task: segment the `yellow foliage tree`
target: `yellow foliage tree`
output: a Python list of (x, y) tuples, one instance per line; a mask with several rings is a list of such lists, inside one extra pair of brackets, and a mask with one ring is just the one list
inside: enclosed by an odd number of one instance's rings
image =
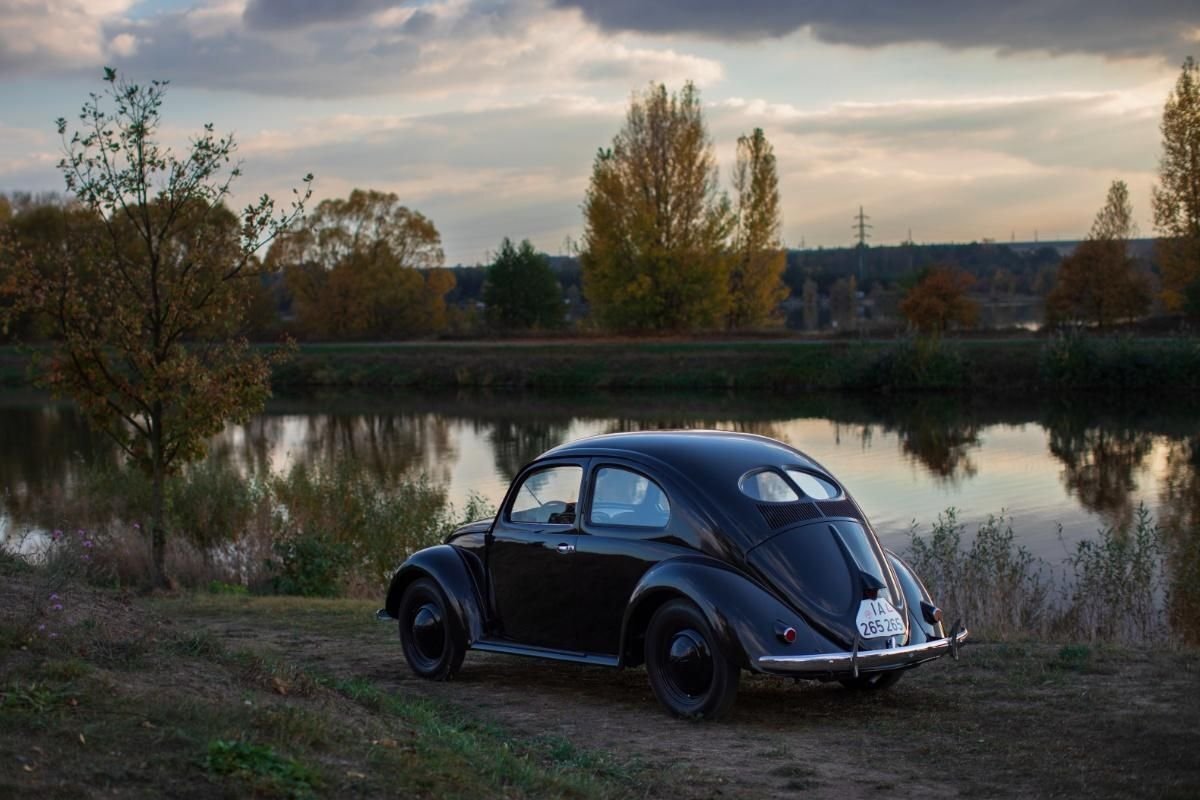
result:
[(1098, 214), (1086, 240), (1060, 265), (1055, 284), (1046, 299), (1046, 320), (1051, 324), (1066, 322), (1090, 322), (1103, 327), (1119, 319), (1130, 319), (1145, 313), (1150, 303), (1150, 290), (1145, 277), (1136, 271), (1134, 260), (1128, 255), (1128, 241), (1136, 232), (1127, 186), (1123, 181), (1117, 180), (1111, 184), (1105, 205)]
[(1188, 293), (1200, 280), (1200, 68), (1190, 56), (1185, 62), (1175, 85), (1166, 101), (1160, 128), (1163, 139), (1163, 153), (1160, 160), (1160, 183), (1153, 191), (1153, 208), (1156, 228), (1160, 236), (1155, 250), (1162, 274), (1162, 300), (1168, 310), (1175, 311), (1182, 308)]
[(733, 244), (734, 260), (731, 273), (728, 328), (750, 327), (764, 324), (789, 293), (781, 278), (786, 265), (786, 256), (779, 239), (781, 225), (780, 202), (775, 154), (762, 129), (756, 128), (751, 135), (739, 137), (733, 182), (737, 197)]
[(438, 230), (427, 217), (400, 204), (396, 194), (355, 189), (348, 198), (323, 200), (302, 226), (279, 240), (268, 258), (272, 264), (284, 266), (285, 281), (303, 332), (315, 337), (330, 339), (396, 338), (436, 332), (445, 326), (445, 296), (455, 285), (453, 274), (442, 268), (443, 257)]
[(581, 257), (585, 292), (598, 320), (606, 327), (631, 330), (690, 330), (716, 327), (724, 322), (729, 306), (730, 255), (725, 244), (732, 225), (728, 198), (719, 191), (715, 155), (704, 123), (699, 95), (694, 85), (688, 82), (679, 93), (669, 93), (663, 84), (652, 85), (632, 99), (623, 129), (614, 138), (612, 148), (598, 152), (584, 205), (585, 227)]

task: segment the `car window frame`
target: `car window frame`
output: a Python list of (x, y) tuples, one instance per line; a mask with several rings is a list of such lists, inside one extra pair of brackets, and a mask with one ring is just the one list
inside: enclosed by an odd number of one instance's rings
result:
[[(667, 482), (655, 476), (645, 467), (612, 459), (594, 459), (587, 469), (586, 492), (586, 507), (583, 515), (577, 515), (581, 534), (593, 536), (617, 536), (623, 538), (657, 538), (670, 528), (676, 517), (677, 507)], [(668, 518), (664, 524), (656, 527), (597, 523), (589, 521), (595, 497), (596, 480), (600, 470), (607, 467), (625, 470), (648, 480), (655, 484), (667, 499), (669, 510)]]
[[(501, 513), (501, 519), (505, 525), (526, 528), (565, 530), (580, 528), (581, 515), (580, 510), (583, 505), (590, 468), (590, 459), (565, 459), (560, 460), (534, 462), (523, 468), (512, 482), (505, 498)], [(558, 467), (576, 467), (581, 470), (579, 491), (575, 505), (575, 521), (568, 523), (559, 523), (516, 520), (511, 518), (512, 509), (521, 487), (530, 476), (535, 473)]]
[[(742, 496), (753, 502), (774, 505), (785, 505), (812, 500), (787, 477), (782, 468), (774, 465), (763, 465), (746, 470), (735, 482), (735, 489)], [(781, 478), (785, 484), (796, 495), (794, 499), (784, 500), (774, 500), (753, 497), (743, 490), (741, 483), (749, 477), (764, 472), (770, 472)]]
[[(801, 502), (823, 502), (840, 500), (846, 498), (846, 492), (840, 482), (819, 470), (804, 466), (799, 466), (792, 464), (785, 464), (779, 467), (780, 473), (799, 495)], [(816, 498), (810, 495), (801, 488), (791, 477), (788, 473), (789, 469), (807, 474), (831, 485), (837, 490), (837, 494), (831, 497)]]

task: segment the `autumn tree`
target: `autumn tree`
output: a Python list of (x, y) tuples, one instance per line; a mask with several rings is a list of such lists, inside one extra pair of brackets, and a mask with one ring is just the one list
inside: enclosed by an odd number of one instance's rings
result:
[(299, 227), (285, 235), (272, 247), (268, 262), (284, 268), (286, 285), (293, 298), (295, 312), (305, 333), (328, 339), (398, 338), (433, 332), (445, 326), (445, 296), (454, 286), (453, 274), (444, 269), (440, 235), (433, 222), (419, 212), (405, 207), (393, 193), (356, 189), (347, 198), (324, 199)]
[(1189, 286), (1200, 281), (1200, 68), (1190, 56), (1182, 66), (1181, 72), (1165, 104), (1160, 129), (1162, 134), (1163, 148), (1159, 169), (1160, 180), (1153, 192), (1153, 206), (1155, 225), (1160, 237), (1156, 245), (1156, 253), (1162, 274), (1162, 300), (1168, 310), (1177, 311), (1184, 305)]
[(935, 265), (928, 270), (912, 289), (908, 291), (899, 305), (899, 311), (920, 333), (938, 335), (944, 332), (951, 326), (972, 327), (978, 322), (979, 305), (967, 295), (975, 279), (968, 273), (951, 265)]
[(599, 322), (611, 328), (638, 330), (682, 330), (710, 328), (725, 322), (729, 307), (730, 256), (725, 243), (731, 229), (732, 215), (727, 197), (719, 190), (716, 161), (703, 118), (698, 90), (689, 82), (677, 93), (669, 93), (661, 83), (633, 96), (623, 127), (613, 140), (612, 147), (598, 152), (584, 204), (585, 227), (581, 256), (585, 293)]
[(487, 316), (492, 325), (506, 329), (556, 328), (564, 323), (564, 306), (561, 288), (546, 256), (537, 252), (528, 240), (523, 240), (518, 247), (505, 236), (493, 263), (488, 267), (487, 278), (483, 291), (483, 299), (487, 306)]
[(1128, 253), (1128, 241), (1137, 234), (1127, 187), (1123, 181), (1115, 180), (1110, 186), (1105, 205), (1098, 214), (1086, 239), (1060, 265), (1054, 286), (1045, 299), (1047, 323), (1076, 322), (1090, 322), (1102, 327), (1122, 318), (1129, 319), (1145, 313), (1150, 303), (1150, 290), (1145, 277), (1137, 272), (1135, 260)]
[(752, 327), (763, 324), (789, 294), (782, 277), (786, 264), (786, 254), (780, 243), (781, 216), (776, 161), (773, 148), (759, 127), (751, 135), (739, 137), (733, 179), (736, 196), (733, 242), (734, 259), (730, 279), (730, 310), (728, 316), (728, 328)]
[(151, 480), (150, 525), (155, 583), (165, 583), (164, 485), (169, 474), (203, 454), (207, 440), (231, 421), (242, 421), (261, 407), (269, 392), (269, 360), (236, 335), (248, 301), (247, 282), (257, 280), (261, 267), (254, 254), (300, 215), (307, 193), (295, 198), (289, 210), (280, 213), (267, 195), (237, 214), (227, 208), (231, 185), (239, 174), (233, 137), (218, 137), (208, 124), (181, 156), (159, 143), (160, 111), (167, 85), (157, 81), (145, 87), (127, 82), (110, 69), (105, 71), (106, 89), (83, 104), (78, 130), (69, 133), (66, 119), (57, 120), (66, 155), (59, 164), (67, 189), (81, 205), (81, 219), (70, 217), (62, 249), (53, 257), (24, 259), (4, 283), (16, 310), (40, 314), (52, 323), (56, 341), (38, 372), (43, 385), (78, 402), (93, 426), (108, 435)]

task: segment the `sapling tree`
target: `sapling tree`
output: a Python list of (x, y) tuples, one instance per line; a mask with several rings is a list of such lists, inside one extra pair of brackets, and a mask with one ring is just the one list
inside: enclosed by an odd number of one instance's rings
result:
[(242, 421), (261, 407), (269, 393), (270, 365), (287, 347), (265, 354), (251, 348), (241, 333), (246, 312), (263, 269), (256, 253), (303, 214), (313, 176), (306, 175), (286, 210), (265, 195), (236, 214), (228, 206), (232, 184), (241, 174), (233, 136), (218, 136), (208, 123), (180, 155), (159, 141), (165, 82), (136, 85), (105, 69), (105, 90), (90, 94), (74, 125), (57, 120), (65, 151), (58, 166), (81, 211), (71, 217), (63, 246), (51, 257), (10, 259), (3, 286), (12, 313), (32, 312), (50, 321), (54, 343), (42, 353), (36, 372), (43, 385), (78, 402), (93, 426), (113, 439), (132, 463), (151, 478), (150, 530), (155, 585), (165, 585), (164, 486), (169, 475), (203, 454), (207, 440), (231, 421)]

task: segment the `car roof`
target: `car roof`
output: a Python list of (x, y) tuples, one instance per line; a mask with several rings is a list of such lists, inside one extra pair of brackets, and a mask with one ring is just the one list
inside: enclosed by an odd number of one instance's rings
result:
[(540, 458), (573, 456), (644, 456), (669, 465), (686, 474), (706, 473), (713, 477), (723, 476), (734, 480), (729, 488), (735, 487), (737, 478), (756, 467), (794, 465), (805, 466), (827, 476), (829, 472), (800, 451), (774, 439), (754, 434), (711, 430), (668, 430), (597, 435), (568, 443), (547, 451)]

